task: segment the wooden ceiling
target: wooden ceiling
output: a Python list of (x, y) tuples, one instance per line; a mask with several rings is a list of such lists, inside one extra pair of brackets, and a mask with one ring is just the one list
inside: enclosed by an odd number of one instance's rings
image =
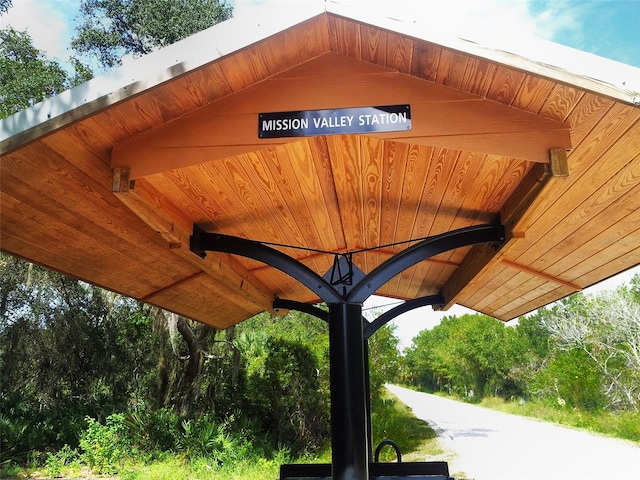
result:
[[(262, 30), (222, 51), (215, 41), (239, 30), (240, 20), (225, 22), (143, 61), (164, 63), (164, 73), (149, 80), (129, 80), (126, 68), (3, 121), (1, 172), (0, 242), (3, 251), (218, 327), (226, 327), (270, 308), (275, 296), (310, 303), (319, 301), (311, 291), (272, 267), (241, 257), (212, 252), (203, 260), (188, 249), (194, 223), (206, 230), (274, 244), (321, 275), (330, 269), (336, 253), (354, 252), (354, 263), (366, 273), (416, 240), (459, 228), (499, 220), (507, 226), (508, 238), (503, 245), (459, 248), (425, 261), (397, 276), (376, 293), (405, 300), (442, 292), (448, 306), (457, 303), (506, 321), (640, 264), (640, 109), (614, 87), (514, 56), (488, 55), (431, 42), (396, 22), (375, 24), (327, 11), (278, 28)], [(266, 139), (257, 138), (259, 113), (383, 105), (410, 104), (413, 129), (401, 132)], [(186, 55), (195, 44), (208, 51), (197, 64), (168, 60), (170, 55)]]

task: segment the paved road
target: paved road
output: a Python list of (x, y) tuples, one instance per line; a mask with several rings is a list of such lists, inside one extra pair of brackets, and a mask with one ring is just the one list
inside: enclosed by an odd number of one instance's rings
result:
[(449, 462), (450, 471), (457, 479), (464, 478), (477, 480), (522, 479), (548, 480), (555, 479), (580, 479), (640, 480), (640, 447), (628, 442), (607, 438), (499, 412), (414, 391), (395, 386), (388, 386), (389, 390), (412, 409), (416, 416), (431, 423), (440, 435), (442, 445), (445, 449), (454, 453), (442, 459)]

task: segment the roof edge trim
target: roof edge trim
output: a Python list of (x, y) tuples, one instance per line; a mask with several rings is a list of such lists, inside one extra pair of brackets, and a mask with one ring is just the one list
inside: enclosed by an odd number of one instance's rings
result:
[(514, 44), (506, 41), (491, 45), (487, 42), (476, 39), (457, 36), (419, 20), (413, 21), (381, 15), (370, 10), (353, 8), (353, 4), (339, 0), (328, 0), (326, 12), (332, 14), (438, 45), (445, 48), (494, 62), (506, 66), (595, 93), (632, 106), (640, 107), (640, 68), (629, 65), (540, 38), (528, 39), (526, 46)]
[[(285, 9), (280, 16), (270, 18), (268, 22), (257, 16), (250, 15), (232, 18), (165, 47), (131, 61), (120, 67), (36, 104), (29, 108), (0, 120), (0, 153), (7, 153), (33, 140), (142, 92), (256, 43), (325, 12), (325, 2), (295, 2), (295, 7)], [(184, 58), (187, 51), (189, 58)]]

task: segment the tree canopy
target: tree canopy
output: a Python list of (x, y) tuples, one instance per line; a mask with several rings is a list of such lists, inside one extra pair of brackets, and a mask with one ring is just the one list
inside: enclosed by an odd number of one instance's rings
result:
[(0, 30), (0, 118), (6, 117), (65, 90), (81, 79), (70, 78), (66, 71), (56, 61), (48, 60), (42, 52), (34, 47), (30, 36), (25, 32), (19, 32), (12, 28)]
[(123, 57), (130, 55), (137, 57), (150, 52), (156, 48), (168, 45), (231, 17), (233, 8), (218, 0), (82, 0), (80, 10), (80, 24), (72, 41), (72, 48), (81, 56), (94, 58), (105, 70), (121, 64)]
[(636, 275), (628, 286), (622, 286), (614, 291), (593, 295), (577, 294), (519, 319), (517, 325), (508, 327), (493, 319), (479, 314), (445, 318), (436, 328), (420, 332), (407, 352), (404, 376), (408, 382), (433, 391), (442, 390), (465, 397), (477, 399), (485, 395), (495, 395), (507, 398), (539, 399), (554, 404), (587, 410), (620, 409), (638, 410), (640, 404), (640, 276)]

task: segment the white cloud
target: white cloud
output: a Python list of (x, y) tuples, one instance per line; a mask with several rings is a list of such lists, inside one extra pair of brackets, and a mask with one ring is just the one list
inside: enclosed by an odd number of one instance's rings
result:
[(27, 31), (32, 39), (34, 47), (45, 52), (47, 57), (65, 61), (69, 56), (69, 44), (71, 33), (69, 10), (76, 13), (79, 9), (79, 0), (13, 0), (13, 6), (8, 13), (0, 17), (2, 28), (10, 26), (19, 31)]

